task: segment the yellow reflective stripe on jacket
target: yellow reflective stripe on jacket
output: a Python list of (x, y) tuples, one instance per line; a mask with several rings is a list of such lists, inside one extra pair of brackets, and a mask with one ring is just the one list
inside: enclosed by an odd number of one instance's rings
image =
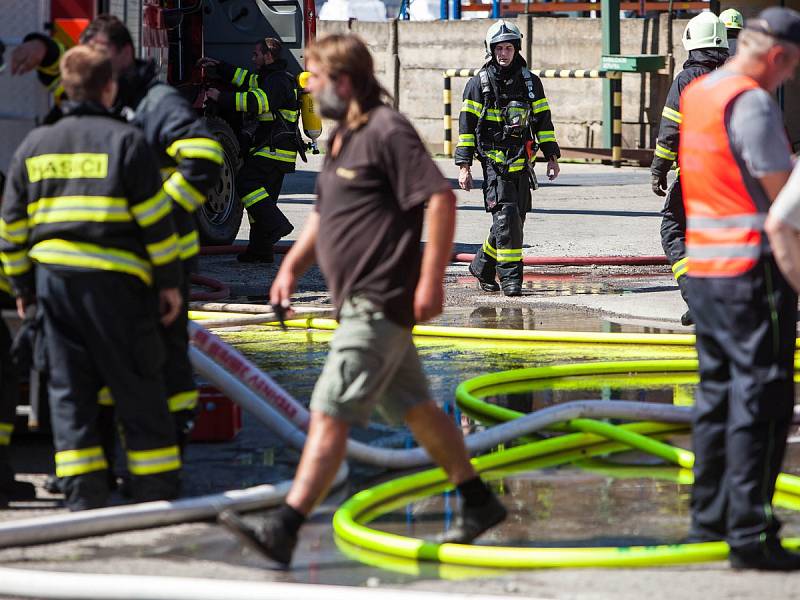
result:
[(0, 446), (8, 446), (10, 443), (12, 434), (14, 429), (14, 425), (10, 423), (0, 423)]
[(275, 148), (264, 147), (253, 154), (257, 156), (263, 157), (278, 161), (295, 163), (296, 159), (296, 151), (291, 151)]
[(179, 171), (176, 171), (163, 184), (163, 188), (173, 199), (176, 202), (188, 212), (193, 212), (206, 201), (206, 197), (197, 190), (194, 186), (189, 183)]
[(244, 84), (247, 74), (247, 70), (240, 68), (236, 68), (232, 77), (231, 82), (234, 86), (240, 87)]
[(55, 95), (58, 89), (60, 87), (63, 94), (63, 86), (61, 86), (61, 80), (60, 76), (54, 79), (48, 84), (46, 89), (51, 93)]
[(502, 122), (503, 120), (500, 109), (488, 108), (484, 117), (486, 121)]
[(159, 221), (170, 214), (172, 206), (172, 202), (170, 198), (164, 190), (160, 189), (153, 197), (141, 203), (131, 207), (131, 211), (138, 224), (142, 227), (148, 227)]
[(673, 161), (677, 159), (677, 153), (673, 152), (661, 145), (657, 143), (655, 151), (655, 155), (659, 157), (664, 159)]
[(98, 404), (102, 406), (114, 406), (114, 401), (109, 386), (105, 386), (100, 389), (97, 396)]
[(269, 101), (267, 95), (265, 91), (259, 88), (254, 88), (256, 89), (251, 89), (248, 93), (252, 94), (256, 99), (258, 105), (258, 109), (257, 113), (261, 114), (269, 111)]
[(483, 104), (478, 102), (473, 101), (468, 99), (464, 99), (462, 104), (461, 111), (464, 112), (468, 112), (480, 117), (481, 113), (483, 109)]
[(192, 390), (190, 391), (181, 392), (168, 397), (168, 403), (169, 411), (173, 413), (188, 410), (193, 410), (196, 408), (199, 395), (198, 390)]
[(536, 114), (550, 110), (548, 99), (544, 98), (539, 100), (532, 102), (533, 113)]
[(131, 222), (132, 218), (127, 199), (121, 198), (98, 196), (60, 196), (62, 197), (42, 198), (29, 204), (27, 208), (30, 226), (52, 223), (73, 222)]
[(260, 87), (259, 84), (259, 75), (257, 74), (251, 74), (249, 78), (248, 85), (249, 89), (255, 89)]
[(688, 261), (688, 257), (684, 257), (672, 265), (672, 269), (675, 279), (678, 280), (682, 276), (686, 275), (689, 269)]
[(556, 142), (556, 138), (554, 130), (544, 130), (536, 132), (536, 136), (540, 143), (549, 142)]
[(180, 260), (186, 260), (199, 253), (200, 248), (198, 232), (195, 230), (183, 236), (178, 239), (179, 253)]
[(249, 92), (238, 92), (234, 94), (235, 106), (235, 110), (238, 112), (243, 112), (247, 110), (247, 97)]
[(170, 446), (162, 448), (150, 450), (138, 451), (128, 450), (127, 455), (128, 467), (131, 474), (139, 476), (145, 476), (180, 469), (181, 464), (178, 446)]
[(279, 109), (278, 113), (279, 112), (285, 120), (292, 123), (297, 122), (299, 115), (299, 111), (295, 110)]
[(49, 179), (105, 179), (108, 174), (108, 167), (109, 155), (102, 153), (67, 153), (65, 154), (48, 154), (35, 156), (25, 159), (25, 163), (29, 181), (31, 183)]
[(9, 223), (2, 219), (0, 219), (0, 238), (14, 244), (23, 244), (27, 241), (29, 230), (29, 224), (27, 219), (22, 219)]
[(140, 257), (131, 252), (117, 249), (103, 247), (93, 244), (56, 239), (48, 239), (35, 244), (30, 252), (30, 258), (40, 263), (45, 264), (79, 267), (99, 270), (125, 273), (138, 277), (149, 286), (152, 282), (151, 265)]
[(489, 237), (484, 242), (482, 248), (485, 254), (494, 259), (497, 259), (497, 252), (495, 248), (489, 243)]
[(40, 65), (37, 69), (38, 72), (48, 76), (58, 76), (60, 73), (60, 60), (66, 50), (64, 45), (55, 38), (50, 38), (58, 47), (59, 53), (55, 60), (51, 64), (45, 65)]
[(178, 259), (179, 255), (178, 236), (174, 233), (162, 241), (146, 245), (147, 252), (154, 266), (162, 266), (174, 260)]
[(221, 144), (216, 140), (208, 138), (188, 138), (177, 140), (167, 148), (166, 153), (173, 158), (179, 163), (186, 158), (193, 159), (191, 158), (203, 159), (211, 161), (221, 165), (224, 159), (224, 154)]
[(459, 134), (459, 140), (458, 147), (475, 147), (476, 140), (476, 136), (473, 134)]
[[(486, 156), (494, 162), (500, 164), (505, 164), (507, 158), (505, 152), (501, 150), (486, 150)], [(509, 172), (517, 172), (523, 170), (526, 164), (526, 157), (521, 157), (514, 160), (509, 166)]]
[(673, 121), (678, 124), (682, 124), (682, 113), (669, 107), (665, 106), (662, 111), (662, 115), (663, 117)]
[(57, 477), (67, 477), (81, 475), (95, 471), (107, 469), (108, 465), (103, 450), (100, 446), (94, 446), (89, 448), (74, 450), (59, 451), (55, 453), (56, 473)]
[(269, 197), (268, 192), (262, 187), (260, 187), (241, 198), (241, 200), (245, 208), (249, 208), (258, 202), (265, 199)]
[(497, 249), (497, 262), (518, 262), (522, 260), (522, 249), (520, 248), (518, 249)]
[(22, 250), (13, 252), (0, 252), (0, 259), (2, 262), (4, 271), (7, 276), (17, 276), (22, 275), (31, 270), (32, 266), (31, 258), (27, 250)]

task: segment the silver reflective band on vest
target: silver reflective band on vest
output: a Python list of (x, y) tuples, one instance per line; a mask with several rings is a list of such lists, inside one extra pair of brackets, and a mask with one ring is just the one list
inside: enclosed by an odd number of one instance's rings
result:
[(703, 229), (725, 229), (734, 228), (743, 229), (745, 228), (763, 231), (765, 222), (767, 217), (767, 213), (757, 213), (719, 217), (695, 217), (687, 218), (687, 227), (694, 230)]
[(746, 245), (739, 244), (723, 245), (708, 245), (704, 244), (700, 246), (692, 245), (688, 245), (688, 256), (692, 259), (742, 258), (746, 258), (756, 260), (761, 257), (765, 249), (762, 244)]

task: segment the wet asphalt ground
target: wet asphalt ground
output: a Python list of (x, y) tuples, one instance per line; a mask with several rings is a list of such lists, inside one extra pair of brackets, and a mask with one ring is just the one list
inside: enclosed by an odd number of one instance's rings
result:
[[(88, 573), (142, 574), (351, 585), (557, 599), (711, 598), (797, 597), (796, 576), (731, 572), (726, 563), (625, 570), (589, 569), (461, 573), (459, 578), (433, 564), (407, 569), (374, 564), (335, 542), (330, 523), (335, 507), (356, 490), (397, 475), (353, 464), (349, 483), (326, 501), (303, 530), (292, 570), (279, 570), (247, 551), (214, 523), (197, 523), (40, 546), (0, 550), (0, 562), (8, 567)], [(688, 488), (678, 483), (647, 477), (615, 478), (608, 475), (608, 463), (519, 473), (504, 479), (498, 489), (511, 513), (509, 521), (486, 536), (480, 543), (519, 545), (581, 545), (669, 543), (682, 539), (688, 526)], [(446, 274), (447, 310), (436, 322), (448, 325), (593, 331), (689, 331), (677, 321), (685, 308), (667, 267), (526, 268), (524, 295), (514, 299), (481, 292), (467, 273), (466, 264), (452, 264)], [(525, 227), (526, 256), (657, 255), (661, 253), (658, 233), (662, 200), (651, 193), (646, 169), (566, 164), (557, 182), (541, 184)], [(467, 344), (426, 338), (417, 342), (435, 398), (452, 410), (453, 389), (463, 379), (492, 371), (561, 362), (614, 359), (687, 357), (686, 350), (652, 347), (640, 352), (627, 348), (483, 343)], [(191, 444), (184, 469), (185, 494), (189, 496), (290, 479), (299, 454), (283, 447), (267, 429), (245, 413), (243, 430), (231, 442)], [(306, 401), (325, 356), (329, 333), (282, 332), (247, 327), (222, 334), (297, 397)], [(693, 381), (651, 385), (638, 381), (597, 381), (570, 390), (550, 389), (493, 400), (533, 409), (573, 399), (610, 397), (668, 402), (692, 392)], [(200, 273), (229, 284), (233, 302), (261, 302), (278, 265), (240, 265), (233, 256), (202, 257)], [(390, 531), (429, 538), (451, 520), (456, 499), (435, 497), (409, 505), (384, 517), (377, 525)], [(480, 192), (458, 192), (457, 251), (474, 252), (485, 238), (490, 220), (483, 210)], [(297, 229), (288, 239), (295, 239), (313, 203), (313, 183), (320, 157), (287, 178), (280, 205)], [(50, 448), (42, 436), (26, 436), (15, 439), (15, 462), (24, 479), (40, 484), (51, 467)], [(58, 498), (39, 489), (38, 500), (0, 511), (0, 519), (6, 520), (60, 512)], [(329, 297), (319, 272), (315, 268), (301, 280), (296, 299), (299, 304), (328, 305)], [(378, 423), (353, 433), (362, 441), (386, 440), (400, 448), (411, 441), (403, 431)], [(782, 514), (788, 535), (800, 533), (800, 521), (791, 513)], [(800, 454), (791, 450), (786, 471), (800, 473)], [(629, 453), (618, 460), (651, 464), (650, 458)], [(455, 185), (456, 169), (443, 159), (440, 166)], [(466, 432), (478, 426), (464, 418), (461, 422)], [(247, 240), (246, 219), (239, 239)], [(670, 441), (687, 446), (685, 436)]]

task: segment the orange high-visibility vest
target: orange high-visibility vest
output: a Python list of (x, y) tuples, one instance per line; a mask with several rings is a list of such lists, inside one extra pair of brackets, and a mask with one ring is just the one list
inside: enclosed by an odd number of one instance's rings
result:
[(731, 144), (726, 127), (725, 117), (732, 102), (743, 92), (760, 87), (752, 78), (739, 75), (723, 77), (706, 75), (692, 82), (681, 94), (681, 112), (683, 116), (680, 131), (679, 160), (682, 186), (687, 219), (686, 243), (688, 260), (688, 274), (692, 277), (731, 277), (743, 274), (755, 266), (767, 247), (763, 229), (769, 205), (769, 201), (759, 184), (748, 189), (738, 161), (731, 150)]

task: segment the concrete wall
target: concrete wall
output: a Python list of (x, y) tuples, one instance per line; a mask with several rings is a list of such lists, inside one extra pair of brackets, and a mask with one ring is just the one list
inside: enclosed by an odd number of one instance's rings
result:
[[(399, 109), (409, 116), (431, 149), (440, 152), (443, 145), (442, 71), (449, 68), (477, 68), (484, 61), (483, 42), (485, 32), (491, 20), (477, 20), (438, 22), (391, 21), (383, 23), (319, 21), (318, 35), (349, 30), (361, 36), (373, 52), (379, 77), (387, 89), (394, 95)], [(672, 78), (680, 69), (687, 56), (680, 41), (687, 20), (672, 20), (671, 25), (665, 14), (649, 19), (625, 19), (621, 21), (621, 53), (626, 54), (658, 54), (668, 56), (668, 73), (626, 74), (623, 78), (623, 146), (627, 148), (653, 148), (663, 106)], [(532, 68), (598, 68), (601, 54), (601, 19), (576, 18), (568, 19), (520, 15), (516, 21), (523, 34), (523, 52)], [(600, 80), (544, 79), (543, 83), (552, 108), (557, 136), (562, 146), (602, 147), (602, 84)], [(794, 110), (800, 99), (798, 81), (787, 87), (786, 114), (793, 140), (800, 140), (800, 111)], [(453, 78), (453, 114), (456, 119), (466, 78)], [(800, 0), (790, 0), (789, 4), (800, 4)]]

